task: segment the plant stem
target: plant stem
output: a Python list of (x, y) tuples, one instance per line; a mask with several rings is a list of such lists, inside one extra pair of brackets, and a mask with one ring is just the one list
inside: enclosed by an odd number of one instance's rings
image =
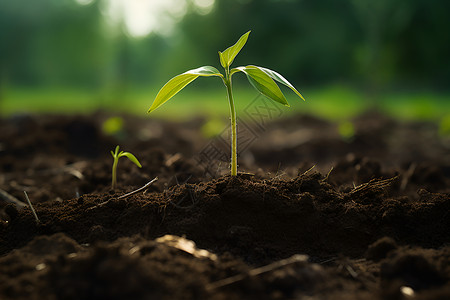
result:
[(231, 121), (231, 176), (237, 176), (237, 134), (236, 113), (232, 91), (232, 87), (231, 78), (229, 72), (229, 68), (225, 69), (226, 76), (224, 82), (227, 89), (227, 97), (229, 102)]
[(116, 188), (117, 182), (116, 175), (116, 171), (118, 163), (118, 158), (114, 157), (114, 160), (112, 168), (112, 189), (114, 190)]

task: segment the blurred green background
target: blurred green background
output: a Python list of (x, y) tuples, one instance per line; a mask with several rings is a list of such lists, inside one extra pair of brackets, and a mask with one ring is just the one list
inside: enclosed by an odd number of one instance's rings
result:
[[(21, 112), (88, 112), (99, 109), (139, 114), (144, 116), (161, 86), (172, 77), (187, 70), (204, 65), (220, 67), (217, 52), (230, 46), (246, 31), (253, 30), (247, 44), (235, 61), (234, 66), (252, 64), (263, 66), (278, 71), (297, 87), (307, 100), (303, 104), (289, 89), (283, 89), (292, 107), (285, 113), (306, 112), (332, 119), (343, 120), (369, 109), (375, 108), (399, 118), (439, 120), (449, 119), (450, 110), (450, 17), (450, 1), (441, 0), (83, 0), (0, 0), (0, 113), (5, 116)], [(219, 78), (200, 78), (154, 113), (153, 117), (186, 119), (195, 114), (225, 116), (228, 112), (225, 90)], [(234, 77), (234, 91), (239, 110), (245, 108), (258, 94), (241, 74)]]

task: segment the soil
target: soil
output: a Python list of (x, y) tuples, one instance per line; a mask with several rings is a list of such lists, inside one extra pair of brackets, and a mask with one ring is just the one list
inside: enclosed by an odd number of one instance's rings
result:
[[(189, 122), (177, 123), (123, 115), (124, 126), (113, 133), (106, 134), (102, 124), (113, 115), (98, 112), (89, 116), (21, 115), (0, 120), (0, 299), (388, 299), (450, 299), (450, 137), (439, 136), (436, 124), (424, 122), (399, 122), (375, 112), (367, 113), (353, 120), (355, 135), (348, 137), (340, 136), (337, 124), (302, 114), (257, 124), (249, 121), (240, 122), (239, 147), (239, 176), (228, 176), (227, 131), (212, 139), (203, 138), (201, 129), (207, 120), (199, 118)], [(117, 146), (136, 155), (142, 164), (141, 170), (124, 157), (118, 162), (118, 189), (111, 190), (111, 151)], [(39, 221), (26, 203), (24, 190), (32, 203)], [(127, 196), (155, 178), (159, 178), (141, 190)]]

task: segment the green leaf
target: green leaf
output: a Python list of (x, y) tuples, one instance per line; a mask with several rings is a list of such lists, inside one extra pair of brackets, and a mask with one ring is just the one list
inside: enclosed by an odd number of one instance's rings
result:
[(253, 66), (247, 66), (243, 67), (238, 67), (231, 70), (231, 74), (241, 71), (246, 74), (249, 81), (257, 90), (267, 97), (286, 106), (290, 106), (287, 101), (280, 89), (276, 83), (266, 72), (262, 71), (259, 67)]
[(182, 74), (196, 74), (200, 76), (218, 76), (223, 77), (223, 76), (215, 67), (209, 66), (203, 66), (198, 68), (190, 70)]
[(292, 89), (299, 97), (305, 101), (304, 97), (300, 94), (294, 86), (290, 83), (280, 74), (272, 70), (265, 68), (261, 67), (257, 67), (260, 69), (270, 76), (273, 79), (279, 82)]
[(158, 93), (152, 105), (148, 111), (149, 113), (157, 108), (167, 101), (175, 95), (186, 86), (198, 77), (203, 76), (207, 77), (210, 76), (218, 76), (223, 78), (223, 76), (216, 68), (209, 66), (204, 66), (199, 68), (191, 70), (176, 76), (169, 80), (161, 89)]
[(136, 157), (132, 154), (128, 152), (122, 152), (119, 157), (125, 156), (131, 161), (134, 163), (140, 168), (142, 167), (140, 163)]
[(219, 53), (221, 64), (224, 68), (226, 68), (230, 66), (234, 60), (234, 59), (245, 45), (249, 35), (251, 31), (248, 31), (248, 32), (241, 36), (239, 40), (232, 46), (228, 48), (224, 51)]
[(226, 64), (225, 60), (223, 56), (223, 53), (219, 51), (218, 53), (219, 53), (220, 62), (223, 68), (226, 68)]

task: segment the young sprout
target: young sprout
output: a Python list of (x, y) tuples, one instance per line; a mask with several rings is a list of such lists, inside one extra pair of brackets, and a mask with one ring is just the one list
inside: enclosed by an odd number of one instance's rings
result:
[(115, 189), (117, 185), (117, 180), (116, 173), (118, 162), (120, 157), (126, 157), (140, 168), (142, 167), (140, 163), (136, 157), (132, 154), (128, 152), (120, 151), (119, 153), (119, 146), (116, 146), (115, 151), (116, 152), (111, 151), (114, 160), (112, 168), (112, 189)]
[(199, 68), (190, 70), (174, 77), (167, 82), (160, 90), (148, 111), (150, 113), (167, 101), (199, 76), (207, 77), (212, 76), (216, 76), (221, 78), (226, 88), (230, 111), (231, 129), (231, 176), (237, 176), (237, 134), (236, 113), (234, 101), (232, 93), (232, 75), (239, 72), (243, 72), (251, 84), (262, 94), (272, 100), (289, 107), (288, 102), (278, 86), (276, 82), (285, 85), (294, 91), (301, 99), (305, 100), (301, 94), (283, 76), (276, 72), (266, 68), (252, 65), (236, 67), (230, 70), (230, 67), (236, 57), (247, 41), (250, 31), (242, 35), (234, 45), (219, 53), (220, 63), (224, 69), (225, 74), (220, 73), (217, 69), (211, 66), (203, 66)]

